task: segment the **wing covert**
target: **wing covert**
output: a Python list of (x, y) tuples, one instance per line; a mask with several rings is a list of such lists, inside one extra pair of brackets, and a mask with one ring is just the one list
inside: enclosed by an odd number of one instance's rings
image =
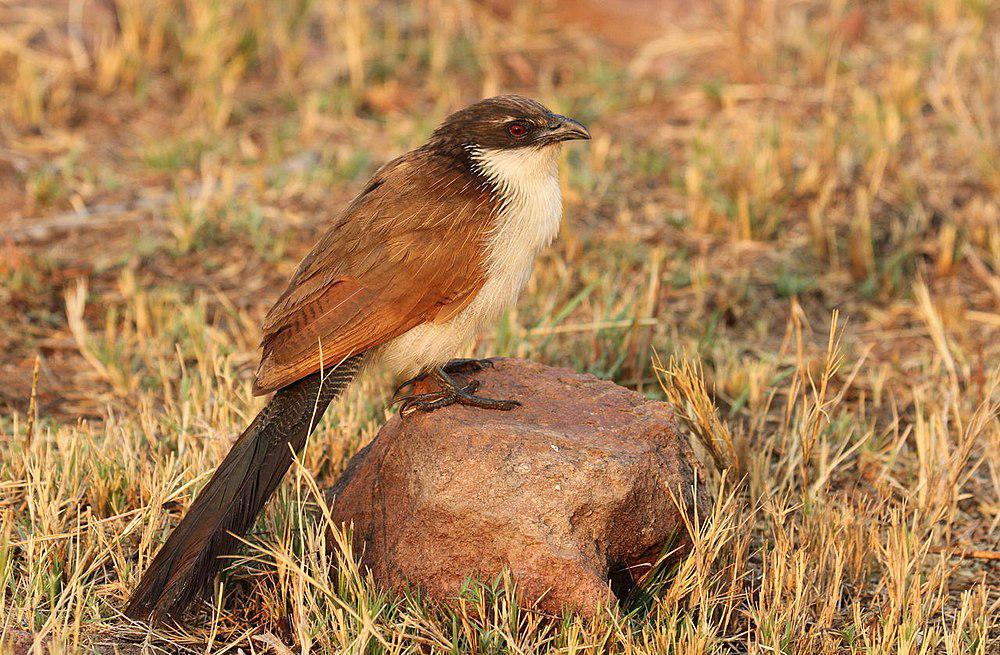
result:
[(485, 281), (482, 244), (492, 223), (493, 206), (488, 192), (468, 173), (418, 150), (389, 164), (376, 174), (363, 193), (348, 206), (304, 259), (284, 292), (268, 313), (263, 324), (263, 353), (254, 384), (254, 394), (266, 394), (325, 367), (332, 367), (347, 358), (384, 343), (418, 325), (454, 316), (473, 299)]

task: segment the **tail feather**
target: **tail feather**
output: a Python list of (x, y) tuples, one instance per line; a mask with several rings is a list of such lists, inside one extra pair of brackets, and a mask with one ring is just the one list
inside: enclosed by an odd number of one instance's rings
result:
[(357, 355), (345, 361), (332, 371), (318, 372), (279, 390), (238, 439), (181, 521), (158, 552), (128, 601), (124, 614), (135, 619), (178, 617), (190, 602), (206, 589), (227, 556), (235, 554), (240, 544), (239, 536), (245, 535), (268, 499), (274, 492), (298, 452), (332, 400), (339, 395), (356, 374), (361, 364), (361, 356)]

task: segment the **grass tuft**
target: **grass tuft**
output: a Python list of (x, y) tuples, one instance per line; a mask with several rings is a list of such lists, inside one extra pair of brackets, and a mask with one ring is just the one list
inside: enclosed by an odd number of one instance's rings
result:
[[(57, 652), (85, 652), (99, 643), (133, 641), (150, 652), (581, 653), (934, 653), (991, 655), (1000, 643), (1000, 456), (1000, 157), (996, 42), (1000, 12), (986, 0), (631, 3), (626, 16), (614, 2), (472, 3), (460, 0), (344, 1), (49, 0), (0, 4), (0, 645), (27, 629)], [(126, 622), (119, 611), (146, 564), (259, 404), (250, 391), (261, 318), (302, 255), (376, 167), (422, 141), (449, 109), (500, 91), (524, 92), (588, 123), (595, 138), (585, 148), (567, 149), (562, 168), (566, 217), (559, 239), (542, 255), (521, 302), (476, 348), (479, 353), (524, 356), (597, 374), (672, 403), (684, 430), (706, 457), (698, 482), (713, 501), (705, 516), (685, 516), (694, 543), (690, 558), (674, 563), (668, 550), (627, 604), (603, 607), (596, 617), (548, 616), (520, 606), (510, 576), (469, 581), (456, 608), (440, 607), (415, 592), (399, 597), (377, 588), (361, 569), (344, 528), (330, 525), (321, 495), (387, 417), (387, 382), (376, 376), (357, 385), (327, 416), (234, 563), (190, 627), (154, 629)]]

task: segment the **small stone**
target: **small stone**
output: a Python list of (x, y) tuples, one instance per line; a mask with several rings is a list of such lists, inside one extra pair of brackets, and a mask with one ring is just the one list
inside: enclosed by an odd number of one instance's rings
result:
[(469, 575), (488, 581), (507, 568), (516, 582), (523, 603), (554, 614), (565, 608), (591, 616), (603, 604), (626, 595), (665, 551), (673, 558), (685, 557), (691, 543), (670, 493), (705, 515), (705, 498), (694, 486), (697, 463), (686, 439), (678, 433), (669, 406), (595, 377), (523, 360), (505, 359), (471, 377), (481, 381), (480, 396), (521, 401), (524, 405), (506, 413), (454, 405), (434, 412), (391, 418), (372, 442), (350, 461), (346, 473), (330, 492), (335, 521), (353, 526), (356, 550), (379, 584), (400, 590), (410, 585), (443, 602), (454, 601)]

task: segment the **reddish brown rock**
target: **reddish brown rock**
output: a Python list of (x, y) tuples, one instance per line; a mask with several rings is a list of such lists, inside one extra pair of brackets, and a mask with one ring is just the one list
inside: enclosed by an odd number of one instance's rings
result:
[(469, 575), (489, 580), (508, 567), (518, 585), (524, 602), (555, 613), (564, 607), (587, 614), (612, 598), (610, 580), (620, 596), (668, 549), (683, 557), (690, 544), (670, 492), (689, 506), (702, 496), (693, 492), (695, 460), (685, 439), (678, 435), (668, 406), (593, 376), (521, 360), (498, 360), (494, 368), (476, 374), (482, 396), (519, 399), (524, 406), (507, 413), (456, 406), (388, 421), (371, 444), (357, 455), (331, 493), (335, 520), (353, 525), (357, 551), (378, 582), (399, 589), (409, 584), (442, 601), (454, 598)]

